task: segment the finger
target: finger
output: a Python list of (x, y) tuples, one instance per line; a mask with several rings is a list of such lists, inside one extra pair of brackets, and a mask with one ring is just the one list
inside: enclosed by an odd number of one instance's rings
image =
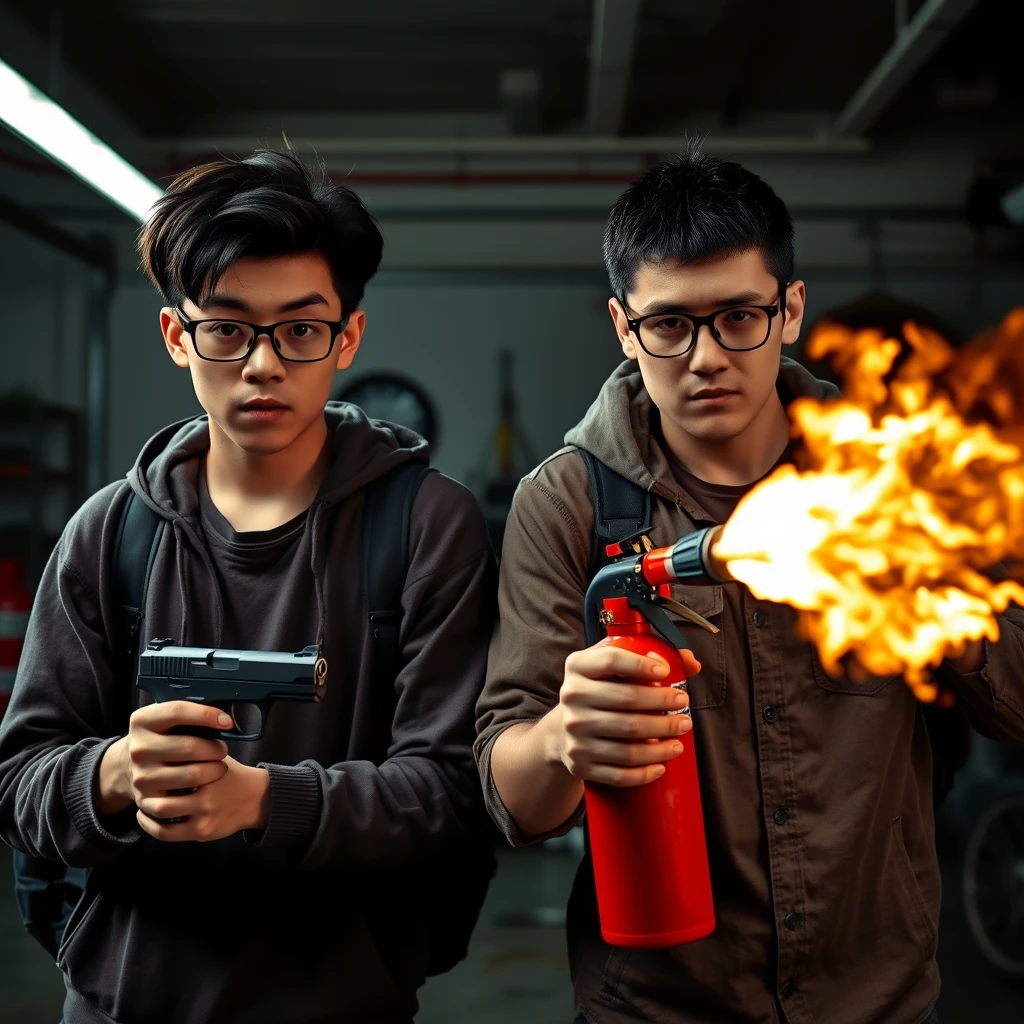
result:
[(574, 674), (593, 680), (625, 679), (648, 680), (663, 679), (668, 673), (667, 664), (660, 658), (656, 659), (614, 647), (598, 645), (570, 655), (566, 662), (567, 675)]
[(182, 763), (220, 761), (227, 756), (227, 744), (223, 741), (185, 735), (170, 735), (145, 731), (141, 733), (129, 736), (129, 757), (135, 764), (177, 764)]
[(229, 729), (233, 724), (231, 717), (220, 709), (209, 705), (187, 701), (170, 701), (162, 703), (146, 705), (133, 712), (130, 719), (131, 725), (162, 733), (176, 726), (194, 726), (215, 729)]
[(678, 710), (689, 706), (689, 697), (685, 691), (667, 686), (638, 685), (624, 682), (572, 679), (565, 682), (560, 693), (560, 701), (566, 705), (613, 711), (628, 711), (661, 712)]
[(184, 820), (199, 812), (199, 808), (194, 794), (180, 795), (170, 795), (165, 793), (154, 796), (142, 797), (137, 804), (138, 810), (150, 818), (160, 822), (169, 823), (171, 819), (180, 819)]
[(665, 773), (665, 768), (662, 764), (631, 768), (608, 765), (597, 764), (588, 766), (585, 781), (623, 788), (642, 786), (654, 781)]
[(176, 789), (195, 789), (219, 780), (227, 773), (228, 767), (223, 760), (193, 762), (180, 765), (172, 765), (161, 763), (133, 777), (133, 785), (138, 794), (145, 796), (154, 796)]
[(182, 842), (196, 839), (187, 822), (160, 822), (148, 816), (142, 811), (138, 809), (136, 817), (139, 825), (143, 830), (156, 839), (165, 842)]
[(692, 720), (689, 715), (681, 714), (672, 715), (645, 713), (626, 713), (590, 710), (582, 710), (563, 718), (564, 728), (571, 738), (581, 740), (588, 738), (638, 740), (670, 738), (685, 734), (692, 729)]
[(684, 749), (684, 743), (678, 738), (647, 743), (602, 741), (592, 741), (586, 745), (587, 758), (593, 766), (597, 764), (616, 767), (628, 767), (632, 768), (665, 763), (681, 755)]
[(699, 673), (701, 669), (701, 664), (697, 659), (692, 650), (684, 648), (679, 650), (679, 654), (683, 664), (684, 676), (688, 678)]

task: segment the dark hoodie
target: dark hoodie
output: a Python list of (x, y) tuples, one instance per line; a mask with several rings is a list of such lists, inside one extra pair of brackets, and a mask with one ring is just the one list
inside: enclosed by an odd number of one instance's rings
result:
[[(430, 881), (431, 862), (464, 851), (476, 835), (479, 788), (471, 754), (473, 707), (482, 684), (494, 603), (494, 562), (482, 516), (471, 493), (438, 473), (427, 476), (414, 505), (400, 639), (402, 665), (393, 694), (374, 693), (367, 656), (371, 640), (363, 596), (360, 549), (364, 488), (403, 461), (427, 461), (427, 444), (410, 431), (369, 421), (353, 406), (329, 404), (326, 413), (335, 458), (310, 511), (274, 531), (236, 535), (204, 494), (198, 477), (210, 436), (205, 416), (173, 425), (149, 441), (126, 482), (111, 484), (88, 500), (65, 530), (40, 583), (9, 710), (0, 728), (0, 834), (13, 848), (92, 869), (84, 897), (70, 921), (58, 960), (68, 983), (66, 1022), (257, 1022), (410, 1021), (429, 952), (418, 894)], [(172, 637), (182, 644), (285, 651), (320, 642), (329, 667), (326, 694), (317, 705), (276, 704), (261, 741), (228, 744), (231, 757), (270, 772), (271, 810), (266, 830), (207, 843), (161, 843), (139, 829), (132, 809), (115, 820), (99, 820), (92, 800), (97, 769), (106, 747), (126, 732), (130, 712), (150, 700), (129, 678), (115, 678), (110, 647), (115, 621), (111, 582), (113, 537), (130, 488), (167, 521), (151, 576), (143, 637)]]

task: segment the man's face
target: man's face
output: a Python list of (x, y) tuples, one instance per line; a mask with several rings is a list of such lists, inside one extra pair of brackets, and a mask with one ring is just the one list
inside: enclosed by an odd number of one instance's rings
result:
[(696, 265), (673, 263), (642, 265), (636, 275), (624, 309), (616, 298), (608, 303), (625, 356), (638, 360), (644, 382), (667, 427), (673, 427), (700, 442), (724, 442), (744, 434), (774, 394), (782, 345), (796, 342), (802, 321), (805, 291), (801, 281), (787, 287), (785, 321), (780, 313), (771, 320), (767, 343), (748, 351), (730, 351), (718, 344), (707, 326), (700, 326), (695, 344), (687, 353), (670, 358), (653, 357), (641, 347), (626, 321), (656, 311), (708, 315), (727, 306), (779, 304), (779, 284), (768, 272), (759, 251), (751, 250)]
[[(182, 330), (177, 312), (166, 306), (161, 312), (161, 325), (168, 350), (176, 365), (190, 370), (197, 399), (210, 417), (212, 432), (218, 430), (242, 450), (254, 454), (273, 454), (284, 450), (313, 425), (321, 421), (331, 391), (335, 369), (347, 369), (356, 354), (365, 322), (363, 311), (351, 311), (346, 329), (338, 335), (328, 356), (316, 362), (297, 362), (281, 358), (266, 333), (259, 336), (248, 358), (231, 362), (216, 362), (199, 356), (194, 339)], [(225, 273), (201, 308), (187, 299), (181, 306), (188, 320), (240, 320), (263, 326), (287, 320), (341, 321), (344, 313), (326, 259), (316, 253), (262, 259), (242, 258)], [(216, 323), (200, 329), (200, 351), (208, 355), (244, 329)], [(286, 328), (296, 340), (309, 338), (311, 327)]]

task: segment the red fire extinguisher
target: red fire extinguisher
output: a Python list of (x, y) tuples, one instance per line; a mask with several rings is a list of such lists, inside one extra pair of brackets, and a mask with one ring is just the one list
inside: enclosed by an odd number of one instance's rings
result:
[[(664, 775), (644, 786), (625, 788), (586, 782), (585, 800), (602, 937), (612, 945), (643, 948), (662, 948), (694, 941), (710, 934), (716, 926), (696, 760), (694, 728), (683, 738), (684, 753), (666, 763)], [(679, 652), (690, 647), (667, 614), (666, 607), (717, 632), (717, 628), (669, 597), (667, 584), (682, 579), (691, 584), (724, 582), (724, 576), (711, 574), (707, 553), (711, 531), (703, 530), (682, 539), (675, 547), (655, 550), (644, 535), (608, 547), (608, 554), (620, 558), (597, 573), (586, 595), (587, 642), (596, 643), (602, 625), (607, 633), (604, 643), (643, 655), (656, 654), (665, 660), (670, 670), (667, 676), (648, 685), (685, 687), (686, 663)]]
[(0, 559), (0, 718), (4, 713), (8, 705), (21, 652), (33, 599), (22, 583), (24, 566), (21, 561), (13, 559)]

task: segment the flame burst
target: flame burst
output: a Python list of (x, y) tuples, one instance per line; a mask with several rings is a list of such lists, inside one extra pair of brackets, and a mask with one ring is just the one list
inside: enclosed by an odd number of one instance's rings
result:
[(815, 331), (806, 345), (810, 359), (829, 358), (844, 380), (843, 399), (825, 403), (799, 398), (790, 408), (803, 471), (784, 465), (747, 494), (725, 526), (713, 553), (758, 597), (798, 608), (801, 631), (816, 645), (825, 670), (837, 675), (846, 656), (874, 675), (902, 674), (919, 698), (933, 701), (938, 694), (928, 672), (946, 657), (962, 653), (970, 640), (999, 638), (996, 615), (1012, 601), (1024, 604), (1024, 588), (1011, 578), (993, 579), (997, 563), (1020, 564), (1024, 553), (1024, 307), (964, 349), (955, 350), (936, 334), (907, 323), (904, 344), (875, 330), (854, 331), (830, 324)]

